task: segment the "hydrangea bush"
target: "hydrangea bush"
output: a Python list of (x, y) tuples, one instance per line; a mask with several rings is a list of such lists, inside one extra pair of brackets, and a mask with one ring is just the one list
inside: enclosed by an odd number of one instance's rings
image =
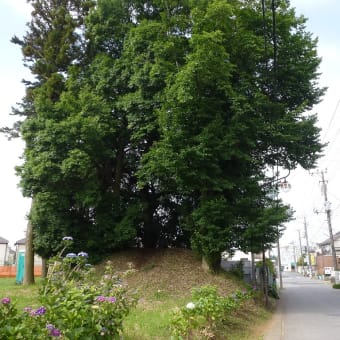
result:
[(0, 339), (47, 339), (53, 337), (64, 339), (116, 339), (121, 335), (124, 319), (136, 302), (134, 295), (129, 292), (123, 283), (124, 273), (119, 274), (114, 273), (110, 262), (106, 264), (104, 275), (98, 278), (93, 267), (87, 263), (88, 254), (84, 252), (62, 255), (67, 247), (72, 243), (72, 239), (68, 237), (63, 239), (65, 246), (58, 256), (50, 261), (47, 277), (44, 281), (39, 291), (39, 300), (41, 307), (34, 309), (27, 307), (22, 311), (18, 311), (10, 299), (6, 297), (0, 301)]
[(202, 287), (194, 289), (192, 292), (192, 301), (182, 308), (174, 312), (172, 318), (171, 323), (172, 337), (173, 339), (194, 338), (207, 338), (214, 337), (214, 330), (215, 330), (226, 322), (230, 313), (239, 308), (244, 301), (252, 297), (252, 293), (247, 291), (237, 291), (232, 295), (225, 297), (218, 294), (216, 286), (207, 285)]

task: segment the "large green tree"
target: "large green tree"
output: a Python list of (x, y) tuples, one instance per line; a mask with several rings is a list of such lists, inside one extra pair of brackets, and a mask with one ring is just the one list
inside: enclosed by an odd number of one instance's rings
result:
[[(19, 128), (26, 145), (24, 156), (25, 162), (24, 166), (18, 168), (18, 172), (21, 176), (24, 195), (31, 197), (37, 203), (32, 204), (28, 228), (33, 228), (33, 233), (42, 237), (35, 237), (35, 249), (45, 258), (52, 254), (47, 251), (41, 251), (41, 240), (49, 239), (50, 248), (54, 249), (58, 248), (58, 238), (53, 237), (47, 237), (47, 233), (39, 233), (39, 228), (57, 228), (50, 214), (44, 214), (43, 223), (35, 224), (35, 218), (42, 209), (40, 203), (47, 195), (46, 186), (54, 180), (47, 175), (47, 169), (53, 171), (52, 160), (56, 158), (57, 143), (52, 139), (52, 135), (46, 138), (50, 132), (57, 138), (57, 132), (52, 127), (52, 122), (62, 119), (54, 109), (54, 105), (59, 99), (64, 88), (68, 67), (73, 64), (82, 62), (84, 38), (82, 31), (85, 15), (91, 6), (91, 1), (35, 1), (30, 1), (32, 8), (32, 20), (27, 24), (28, 30), (23, 38), (13, 37), (12, 42), (19, 45), (22, 50), (25, 65), (30, 69), (32, 76), (30, 80), (26, 80), (26, 94), (18, 108), (14, 109), (14, 113), (25, 118), (23, 122), (16, 123), (10, 134), (16, 135)], [(27, 234), (32, 234), (29, 230)]]
[[(26, 144), (24, 163), (19, 169), (24, 194), (34, 198), (34, 208), (30, 216), (35, 234), (35, 248), (46, 258), (58, 249), (58, 239), (67, 234), (74, 236), (76, 245), (99, 256), (118, 248), (137, 244), (147, 247), (183, 245), (193, 247), (206, 259), (211, 268), (219, 266), (220, 252), (233, 247), (248, 247), (247, 241), (255, 225), (265, 244), (277, 236), (273, 222), (265, 217), (269, 208), (258, 203), (266, 194), (266, 175), (268, 167), (295, 168), (298, 164), (307, 169), (313, 167), (322, 150), (315, 116), (304, 115), (320, 98), (323, 92), (317, 85), (319, 59), (316, 52), (316, 40), (304, 29), (305, 18), (297, 18), (288, 1), (228, 1), (128, 0), (68, 1), (31, 0), (34, 10), (29, 30), (23, 39), (13, 38), (22, 48), (25, 60), (36, 80), (27, 84), (27, 94), (18, 112), (26, 116), (21, 131)], [(285, 221), (285, 207), (280, 206), (276, 216)]]
[[(229, 3), (219, 0), (200, 3), (192, 10), (192, 25), (190, 39), (190, 49), (186, 55), (186, 64), (168, 81), (165, 99), (160, 114), (161, 139), (144, 158), (144, 166), (141, 171), (141, 179), (162, 178), (165, 184), (171, 177), (181, 192), (198, 197), (187, 224), (192, 236), (192, 245), (205, 256), (211, 267), (218, 267), (221, 251), (232, 246), (238, 246), (236, 236), (243, 225), (250, 225), (246, 221), (251, 218), (251, 201), (258, 199), (265, 187), (261, 188), (268, 166), (281, 166), (292, 170), (299, 164), (306, 168), (312, 167), (319, 156), (322, 147), (319, 141), (319, 129), (315, 126), (316, 118), (305, 116), (304, 111), (309, 109), (320, 100), (323, 90), (318, 88), (315, 82), (318, 76), (317, 69), (320, 61), (316, 53), (316, 42), (304, 29), (304, 18), (296, 18), (287, 1), (266, 2), (263, 9), (259, 1), (246, 1)], [(260, 224), (265, 243), (266, 227), (271, 235), (274, 225), (268, 222), (267, 226)]]

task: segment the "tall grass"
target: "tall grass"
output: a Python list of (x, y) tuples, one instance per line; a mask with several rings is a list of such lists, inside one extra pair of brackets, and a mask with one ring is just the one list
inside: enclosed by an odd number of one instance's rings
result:
[(35, 307), (39, 304), (38, 301), (38, 288), (40, 283), (40, 279), (36, 279), (37, 284), (29, 286), (24, 286), (16, 283), (15, 278), (0, 278), (0, 298), (4, 297), (8, 297), (15, 302), (18, 309), (21, 309), (27, 306)]

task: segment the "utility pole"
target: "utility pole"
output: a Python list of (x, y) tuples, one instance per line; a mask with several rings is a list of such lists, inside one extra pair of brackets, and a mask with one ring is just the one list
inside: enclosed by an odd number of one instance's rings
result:
[(301, 238), (300, 230), (297, 230), (299, 235), (299, 240), (300, 250), (302, 262), (302, 266), (303, 272), (304, 274), (304, 259), (302, 247)]
[(294, 265), (295, 265), (294, 270), (297, 270), (297, 262), (296, 251), (296, 247), (294, 242), (292, 242), (290, 243), (293, 249)]
[(284, 288), (283, 287), (282, 273), (281, 268), (281, 259), (280, 248), (280, 244), (279, 240), (280, 236), (278, 236), (277, 241), (277, 249), (278, 255), (277, 253), (278, 259), (278, 265), (279, 275), (280, 289)]
[(328, 202), (327, 189), (327, 182), (324, 177), (324, 173), (325, 172), (321, 171), (321, 176), (322, 190), (324, 197), (324, 203), (327, 219), (328, 226), (330, 239), (330, 243), (332, 255), (334, 271), (338, 270), (336, 253), (334, 243), (334, 239), (332, 230), (331, 217), (331, 205), (329, 201)]
[(309, 244), (308, 236), (307, 227), (306, 217), (304, 217), (304, 223), (305, 235), (307, 248), (308, 262), (308, 267), (310, 275), (312, 274), (311, 259)]

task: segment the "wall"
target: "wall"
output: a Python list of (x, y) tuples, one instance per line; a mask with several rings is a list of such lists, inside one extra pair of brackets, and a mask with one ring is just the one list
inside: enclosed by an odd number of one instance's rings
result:
[(6, 244), (0, 244), (0, 265), (4, 265), (7, 260), (8, 253), (7, 255), (8, 248), (8, 245)]
[[(318, 275), (322, 275), (326, 273), (324, 273), (324, 268), (327, 267), (333, 267), (333, 260), (331, 255), (318, 255), (316, 258), (316, 267), (317, 273)], [(339, 265), (340, 263), (340, 259), (338, 258), (337, 257), (338, 263)]]
[[(14, 265), (7, 265), (5, 266), (0, 266), (0, 278), (9, 277), (16, 277), (16, 266)], [(35, 266), (34, 269), (34, 275), (37, 276), (41, 276), (42, 268), (41, 266)]]
[(340, 254), (340, 239), (336, 239), (335, 241), (334, 239), (334, 245), (337, 256), (339, 256)]

